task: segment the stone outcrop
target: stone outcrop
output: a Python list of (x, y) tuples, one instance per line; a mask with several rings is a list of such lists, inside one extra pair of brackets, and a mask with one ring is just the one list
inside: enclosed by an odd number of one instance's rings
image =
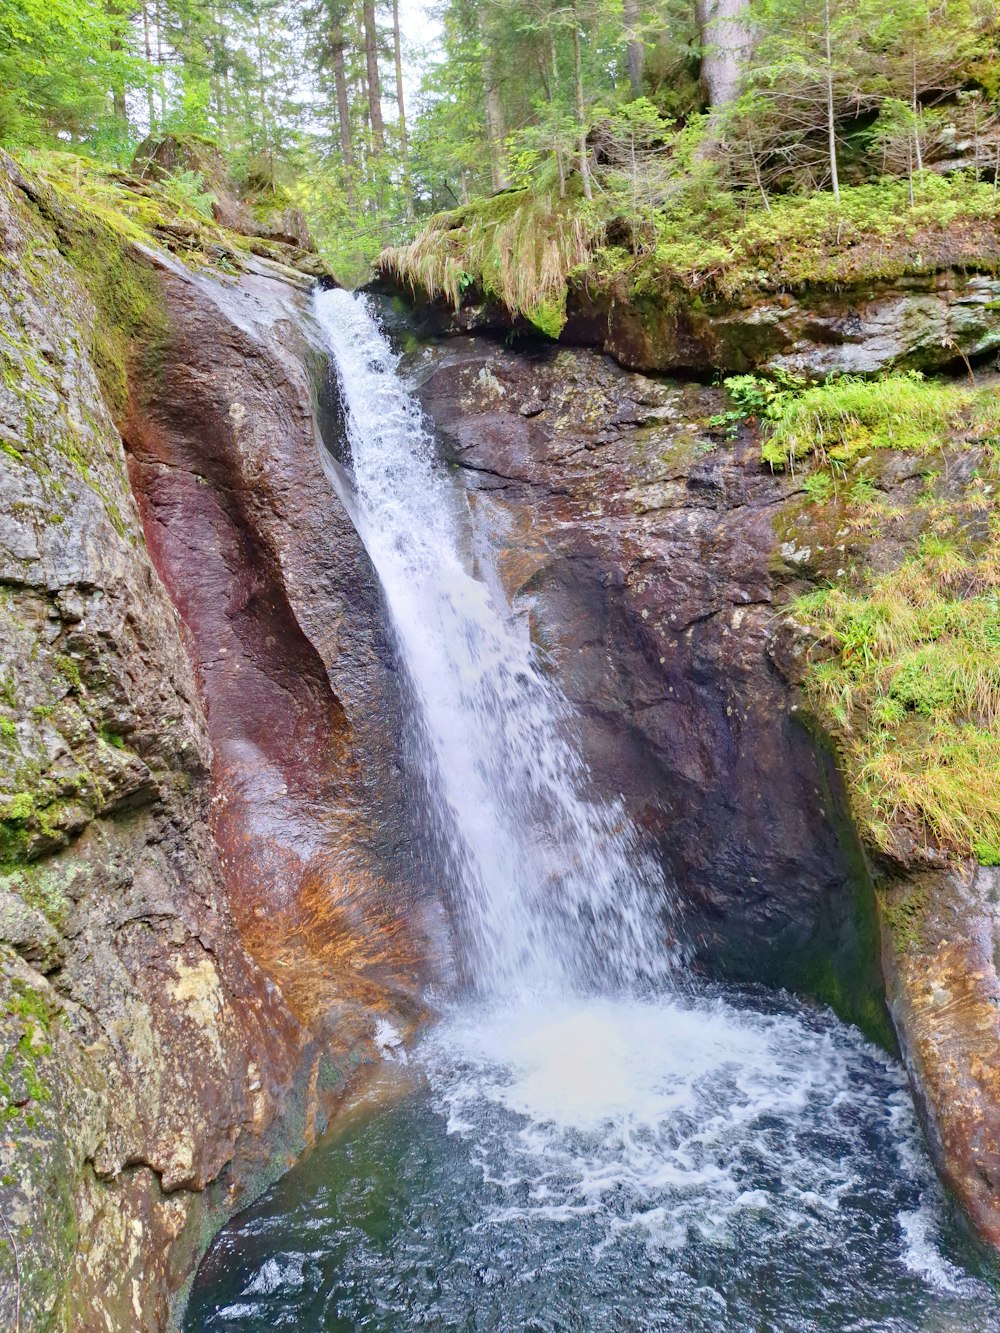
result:
[[(416, 985), (436, 946), (399, 820), (395, 672), (381, 633), (376, 583), (324, 476), (313, 407), (326, 377), (323, 359), (298, 329), (307, 316), (305, 294), (266, 265), (225, 281), (109, 236), (3, 159), (1, 166), (0, 384), (0, 991), (2, 995), (0, 1317), (4, 1327), (161, 1330), (215, 1227), (308, 1144), (373, 1065), (375, 1015), (390, 1016), (404, 1032), (421, 1018)], [(108, 312), (127, 312), (132, 323), (110, 326)]]
[[(142, 192), (147, 182), (153, 186), (186, 176), (189, 188), (201, 189), (215, 223), (228, 232), (249, 238), (249, 249), (257, 255), (325, 281), (335, 280), (317, 251), (303, 211), (294, 204), (287, 191), (266, 175), (252, 174), (240, 188), (233, 179), (221, 151), (213, 141), (194, 134), (167, 134), (150, 135), (136, 150), (130, 174), (120, 177), (122, 183)], [(180, 239), (185, 239), (183, 226)]]
[(945, 1180), (966, 1211), (977, 1233), (995, 1248), (1000, 1249), (1000, 1029), (1000, 977), (997, 961), (1000, 950), (1000, 871), (991, 867), (956, 867), (903, 876), (886, 890), (884, 909), (889, 928), (885, 933), (884, 956), (887, 996), (913, 1086), (933, 1150)]
[(684, 371), (702, 374), (708, 367), (728, 372), (780, 369), (817, 378), (836, 373), (871, 375), (895, 368), (933, 370), (1000, 349), (1000, 276), (949, 269), (938, 272), (838, 288), (821, 286), (739, 302), (664, 301), (651, 298), (618, 299), (613, 288), (593, 297), (584, 282), (571, 288), (563, 342), (599, 346), (624, 366), (641, 371)]
[(821, 998), (889, 1044), (883, 992), (941, 1172), (983, 1238), (1000, 1243), (1000, 1115), (996, 871), (957, 865), (900, 835), (894, 860), (866, 854), (855, 833), (832, 754), (816, 731), (798, 687), (807, 656), (823, 649), (782, 609), (792, 597), (840, 577), (853, 564), (876, 571), (895, 568), (948, 505), (960, 522), (982, 523), (980, 480), (990, 458), (988, 446), (955, 446), (933, 460), (886, 449), (872, 462), (884, 517), (861, 521), (835, 496), (819, 504), (796, 477), (773, 473), (760, 460), (760, 444), (745, 426), (732, 438), (709, 423), (723, 405), (719, 391), (692, 383), (668, 385), (624, 370), (593, 352), (550, 349), (526, 355), (471, 336), (411, 355), (423, 401), (466, 485), (477, 543), (496, 560), (519, 613), (582, 716), (582, 741), (596, 781), (624, 796), (678, 885), (683, 929), (696, 960), (711, 973), (787, 986)]
[(778, 607), (802, 576), (795, 560), (782, 558), (774, 538), (775, 512), (794, 498), (798, 484), (762, 468), (752, 439), (720, 444), (707, 419), (722, 406), (720, 392), (696, 385), (670, 387), (623, 371), (599, 354), (568, 351), (525, 357), (482, 339), (439, 348), (434, 365), (422, 369), (421, 397), (468, 485), (478, 534), (493, 548), (514, 600), (584, 720), (583, 746), (597, 779), (624, 796), (679, 886), (690, 945), (715, 973), (818, 993), (877, 1033), (887, 1031), (881, 1006), (873, 898), (833, 762), (795, 713), (788, 684), (773, 662)]
[[(800, 290), (753, 295), (725, 301), (694, 293), (679, 283), (646, 293), (630, 290), (623, 275), (600, 281), (587, 272), (569, 277), (565, 324), (559, 339), (562, 345), (600, 348), (625, 368), (648, 373), (740, 373), (755, 370), (783, 370), (818, 379), (837, 372), (870, 376), (892, 369), (934, 370), (962, 366), (962, 358), (974, 359), (1000, 350), (1000, 278), (990, 269), (978, 272), (971, 268), (928, 266), (927, 272), (892, 279), (850, 284), (814, 284)], [(419, 318), (436, 334), (529, 331), (527, 324), (470, 287), (455, 311), (443, 300), (420, 302)], [(375, 286), (394, 293), (398, 284), (385, 272)]]

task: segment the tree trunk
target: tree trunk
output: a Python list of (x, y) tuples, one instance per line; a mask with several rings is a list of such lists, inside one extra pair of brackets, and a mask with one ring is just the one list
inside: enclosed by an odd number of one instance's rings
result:
[(146, 65), (146, 95), (150, 134), (154, 131), (156, 122), (155, 101), (152, 74), (152, 56), (149, 21), (148, 5), (143, 2), (142, 13), (144, 50)]
[(369, 115), (372, 133), (372, 148), (374, 156), (379, 157), (384, 153), (385, 144), (381, 105), (381, 92), (378, 65), (378, 47), (374, 0), (363, 0), (363, 16), (366, 56)]
[(645, 51), (643, 42), (637, 35), (640, 17), (640, 9), (639, 0), (623, 0), (623, 12), (627, 50), (627, 59), (629, 80), (633, 97), (637, 97), (641, 95)]
[(573, 21), (572, 35), (573, 39), (576, 113), (579, 129), (579, 147), (580, 169), (584, 195), (587, 200), (592, 200), (592, 189), (588, 157), (584, 94), (582, 72), (582, 62), (577, 5), (574, 0), (572, 11)]
[(345, 65), (345, 43), (341, 34), (334, 38), (332, 50), (339, 133), (343, 161), (348, 181), (349, 198), (352, 193), (351, 178), (354, 164), (349, 101)]
[[(114, 117), (120, 128), (127, 134), (129, 126), (126, 99), (126, 90), (122, 76), (116, 72), (111, 91)], [(125, 19), (117, 5), (112, 2), (108, 7), (109, 14), (115, 22), (108, 44), (108, 49), (112, 55), (120, 55), (124, 50), (124, 41), (118, 25), (124, 25)]]
[[(922, 186), (923, 180), (923, 167), (922, 148), (920, 138), (921, 111), (918, 99), (917, 84), (917, 69), (915, 43), (911, 42), (912, 103), (914, 144), (918, 177)], [(977, 150), (977, 175), (978, 173), (978, 148)]]
[(702, 49), (701, 70), (701, 82), (710, 108), (714, 110), (727, 106), (737, 98), (744, 65), (752, 49), (752, 36), (746, 20), (748, 0), (696, 0), (697, 16)]
[(492, 186), (494, 192), (506, 189), (509, 184), (506, 168), (504, 147), (505, 133), (503, 109), (490, 51), (489, 37), (485, 29), (485, 19), (481, 15), (480, 24), (483, 50), (482, 70), (486, 127), (491, 166)]
[[(554, 31), (550, 31), (551, 89), (549, 97), (550, 104), (555, 108), (558, 101), (559, 89), (559, 77), (557, 47)], [(557, 166), (559, 185), (559, 196), (562, 200), (565, 196), (565, 189), (566, 177), (562, 146), (557, 133), (555, 144), (555, 154)]]
[(157, 63), (160, 73), (160, 120), (162, 121), (166, 113), (165, 90), (163, 76), (163, 63), (164, 59), (163, 42), (162, 0), (156, 0), (155, 16), (156, 34)]
[(258, 102), (261, 120), (261, 132), (263, 140), (264, 157), (268, 165), (269, 182), (273, 189), (274, 181), (274, 167), (268, 125), (268, 111), (266, 98), (264, 60), (263, 36), (259, 11), (256, 16), (257, 67), (258, 81)]
[(825, 43), (828, 145), (832, 188), (835, 200), (839, 205), (840, 199), (839, 179), (837, 161), (834, 109), (833, 72), (831, 40), (830, 0), (824, 0), (824, 39)]
[(409, 170), (408, 140), (405, 111), (401, 51), (401, 41), (399, 15), (399, 0), (393, 0), (393, 28), (396, 89), (400, 142), (400, 153), (403, 176), (403, 183), (406, 217), (411, 221), (413, 214), (413, 206), (412, 189)]

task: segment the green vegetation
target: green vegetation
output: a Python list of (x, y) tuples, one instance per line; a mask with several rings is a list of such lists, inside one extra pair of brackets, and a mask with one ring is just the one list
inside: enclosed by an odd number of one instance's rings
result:
[[(359, 278), (383, 247), (404, 248), (429, 217), (432, 235), (411, 256), (411, 272), (454, 294), (457, 278), (506, 299), (543, 330), (559, 332), (563, 278), (585, 257), (599, 275), (647, 285), (677, 276), (722, 292), (759, 281), (774, 285), (936, 264), (941, 235), (963, 229), (967, 256), (995, 254), (1000, 65), (990, 1), (830, 0), (820, 16), (805, 0), (736, 0), (729, 31), (722, 31), (704, 0), (443, 0), (435, 59), (405, 37), (396, 0), (221, 0), (209, 6), (190, 0), (0, 0), (0, 144), (18, 151), (59, 149), (124, 169), (147, 134), (217, 144), (260, 221), (269, 194), (303, 206), (333, 268)], [(183, 164), (168, 183), (177, 204), (207, 223), (216, 180)], [(496, 227), (476, 206), (485, 195), (529, 189), (533, 201), (500, 204)], [(455, 271), (441, 233), (467, 227), (470, 263)], [(527, 258), (529, 274), (520, 282), (517, 256)]]
[(52, 1054), (51, 1029), (55, 1015), (52, 1005), (42, 994), (18, 980), (14, 980), (4, 1002), (3, 1017), (19, 1034), (16, 1044), (7, 1051), (0, 1066), (0, 1124), (23, 1116), (31, 1127), (33, 1114), (32, 1105), (48, 1102), (52, 1095), (39, 1070), (39, 1062)]
[[(795, 468), (795, 464), (811, 458), (842, 474), (846, 465), (871, 450), (886, 449), (926, 452), (941, 448), (945, 443), (989, 444), (1000, 448), (1000, 400), (994, 390), (928, 379), (918, 372), (890, 373), (874, 381), (846, 375), (812, 386), (785, 374), (771, 379), (753, 375), (733, 376), (724, 382), (734, 404), (732, 411), (714, 419), (716, 425), (757, 418), (765, 431), (761, 457), (774, 468)], [(817, 494), (825, 484), (814, 477), (805, 479)]]
[(804, 596), (794, 605), (794, 614), (821, 632), (828, 655), (810, 665), (805, 688), (819, 715), (837, 739), (861, 825), (873, 844), (888, 852), (898, 849), (902, 830), (922, 845), (937, 846), (990, 865), (1000, 862), (1000, 554), (1000, 525), (994, 519), (989, 539), (963, 553), (954, 542), (931, 536), (898, 569), (876, 578), (865, 592), (834, 587)]
[(567, 273), (585, 262), (600, 231), (596, 210), (584, 200), (567, 201), (525, 189), (472, 203), (459, 214), (432, 220), (411, 246), (388, 250), (382, 260), (384, 269), (433, 297), (444, 295), (457, 308), (473, 284), (481, 295), (495, 300), (531, 321), (539, 330), (557, 338), (565, 319)]
[(625, 186), (613, 184), (589, 202), (574, 188), (560, 198), (557, 191), (528, 188), (504, 193), (434, 217), (411, 244), (388, 249), (380, 258), (381, 269), (432, 297), (443, 296), (457, 308), (469, 296), (488, 296), (538, 325), (534, 312), (543, 301), (562, 309), (571, 283), (626, 303), (650, 297), (660, 304), (678, 306), (775, 293), (813, 283), (852, 283), (924, 272), (939, 265), (974, 260), (979, 268), (1000, 268), (1000, 196), (992, 186), (961, 172), (948, 178), (929, 177), (911, 193), (907, 182), (890, 180), (841, 188), (839, 202), (826, 193), (778, 196), (765, 208), (761, 200), (679, 175), (676, 196), (636, 225)]

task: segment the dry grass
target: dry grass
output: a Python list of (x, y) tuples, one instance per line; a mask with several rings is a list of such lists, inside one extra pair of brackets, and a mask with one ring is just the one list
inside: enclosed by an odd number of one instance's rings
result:
[(551, 336), (557, 336), (565, 320), (566, 277), (576, 267), (586, 262), (600, 241), (602, 230), (595, 213), (580, 202), (520, 189), (477, 201), (460, 210), (434, 217), (411, 244), (386, 250), (380, 258), (379, 269), (432, 298), (443, 296), (458, 309), (465, 291), (474, 285), (484, 296), (496, 299), (512, 313), (522, 315)]

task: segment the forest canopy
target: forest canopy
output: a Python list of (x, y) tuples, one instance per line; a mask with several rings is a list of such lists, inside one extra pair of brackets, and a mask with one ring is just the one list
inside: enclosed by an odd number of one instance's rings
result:
[(900, 180), (913, 204), (932, 178), (959, 174), (994, 187), (1000, 162), (1000, 60), (994, 0), (448, 0), (435, 9), (439, 36), (430, 50), (409, 40), (401, 0), (0, 0), (0, 145), (23, 153), (71, 152), (124, 168), (146, 135), (166, 132), (214, 140), (236, 179), (278, 184), (302, 206), (326, 255), (347, 278), (359, 277), (382, 248), (407, 242), (429, 216), (505, 190), (529, 187), (536, 196), (571, 201), (576, 234), (625, 217), (634, 247), (648, 243), (679, 200), (706, 215), (772, 211), (777, 201), (823, 192), (838, 206), (844, 189)]

